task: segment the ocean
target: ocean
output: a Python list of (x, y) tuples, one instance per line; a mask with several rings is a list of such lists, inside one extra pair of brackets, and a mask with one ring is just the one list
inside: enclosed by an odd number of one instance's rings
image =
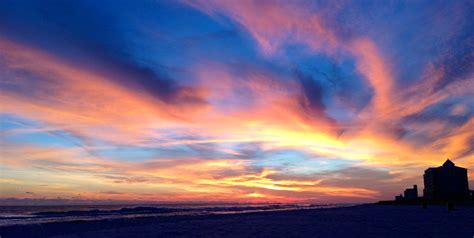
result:
[(138, 204), (116, 205), (96, 205), (38, 206), (0, 206), (0, 226), (7, 226), (19, 224), (32, 224), (67, 221), (112, 219), (121, 218), (153, 217), (160, 216), (176, 216), (189, 215), (194, 216), (214, 214), (227, 214), (257, 212), (270, 211), (298, 210), (303, 209), (318, 209), (353, 206), (358, 204), (282, 204), (277, 204)]

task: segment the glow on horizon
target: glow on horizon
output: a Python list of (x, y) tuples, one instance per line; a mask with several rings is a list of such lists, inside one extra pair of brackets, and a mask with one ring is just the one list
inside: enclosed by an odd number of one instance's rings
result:
[[(346, 202), (373, 201), (390, 198), (412, 184), (422, 185), (421, 175), (426, 167), (439, 165), (447, 157), (470, 170), (470, 180), (474, 178), (474, 90), (472, 6), (468, 1), (436, 3), (427, 2), (360, 5), (356, 2), (244, 1), (200, 1), (196, 1), (120, 3), (106, 7), (85, 0), (72, 7), (66, 3), (47, 8), (49, 2), (35, 1), (11, 4), (0, 3), (0, 115), (1, 131), (0, 198), (53, 198), (103, 200), (268, 202)], [(448, 17), (444, 12), (448, 10), (457, 14)], [(427, 24), (418, 24), (420, 16)]]

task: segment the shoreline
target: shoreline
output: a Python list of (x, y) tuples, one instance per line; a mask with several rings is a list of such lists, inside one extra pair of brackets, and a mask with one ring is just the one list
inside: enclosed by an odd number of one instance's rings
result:
[(474, 227), (471, 223), (474, 219), (474, 207), (463, 207), (455, 211), (448, 212), (444, 207), (434, 206), (425, 209), (415, 206), (399, 206), (367, 204), (349, 207), (317, 209), (309, 209), (285, 211), (276, 211), (254, 212), (235, 214), (217, 214), (190, 216), (189, 215), (164, 217), (121, 218), (105, 220), (60, 222), (29, 225), (14, 225), (0, 228), (0, 234), (2, 238), (17, 237), (210, 237), (315, 237), (420, 237), (472, 237), (474, 233)]
[(97, 206), (92, 207), (88, 206), (80, 206), (76, 207), (72, 206), (65, 207), (61, 206), (54, 207), (48, 206), (31, 209), (27, 212), (20, 214), (15, 214), (15, 209), (10, 209), (7, 207), (1, 207), (3, 212), (0, 218), (0, 227), (5, 227), (15, 225), (27, 225), (64, 222), (81, 221), (110, 220), (124, 218), (126, 219), (144, 217), (183, 216), (187, 215), (192, 216), (199, 216), (215, 214), (233, 214), (259, 212), (284, 211), (310, 209), (325, 209), (339, 207), (348, 207), (362, 204), (270, 204), (244, 204), (224, 206), (217, 204), (206, 206), (195, 206), (177, 205), (173, 206), (159, 205), (144, 205), (140, 204), (133, 206), (113, 206), (113, 209), (108, 209), (111, 207)]

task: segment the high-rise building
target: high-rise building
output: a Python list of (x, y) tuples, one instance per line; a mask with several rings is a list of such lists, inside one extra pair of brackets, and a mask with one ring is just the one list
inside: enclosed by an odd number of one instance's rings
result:
[(466, 200), (470, 199), (470, 192), (469, 188), (468, 181), (467, 169), (455, 166), (453, 162), (448, 159), (442, 166), (434, 168), (429, 168), (425, 171), (424, 176), (424, 188), (423, 193), (424, 198), (428, 200), (440, 201), (457, 200)]

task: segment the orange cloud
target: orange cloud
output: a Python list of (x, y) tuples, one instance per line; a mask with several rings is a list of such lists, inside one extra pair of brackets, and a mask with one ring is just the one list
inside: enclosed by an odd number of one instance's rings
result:
[[(26, 196), (16, 185), (21, 184), (36, 194), (47, 196), (80, 196), (99, 199), (179, 200), (240, 201), (297, 201), (305, 199), (333, 199), (337, 197), (373, 200), (385, 195), (368, 184), (355, 185), (327, 184), (328, 178), (275, 178), (284, 171), (268, 167), (254, 167), (251, 161), (229, 145), (244, 143), (256, 143), (262, 151), (285, 150), (303, 151), (315, 158), (344, 159), (360, 166), (383, 169), (396, 177), (387, 179), (387, 183), (396, 185), (416, 176), (425, 167), (438, 164), (442, 157), (453, 156), (469, 165), (473, 165), (472, 141), (474, 130), (473, 119), (421, 147), (399, 139), (405, 127), (419, 133), (435, 133), (444, 129), (446, 125), (442, 122), (416, 123), (400, 126), (400, 120), (453, 95), (471, 96), (474, 90), (472, 80), (457, 81), (438, 91), (433, 90), (434, 86), (445, 74), (443, 68), (427, 67), (423, 81), (399, 91), (390, 61), (379, 48), (377, 42), (365, 36), (340, 37), (321, 14), (287, 2), (246, 1), (200, 1), (187, 3), (217, 18), (222, 14), (228, 16), (253, 37), (266, 58), (284, 54), (281, 49), (288, 44), (300, 44), (311, 53), (323, 53), (335, 58), (339, 53), (348, 54), (356, 60), (356, 68), (373, 90), (372, 102), (349, 125), (337, 123), (326, 115), (324, 110), (308, 110), (304, 105), (308, 103), (301, 84), (261, 69), (242, 69), (244, 73), (238, 74), (221, 63), (208, 62), (194, 65), (190, 72), (195, 78), (195, 84), (177, 92), (178, 101), (165, 101), (114, 81), (115, 77), (125, 77), (112, 70), (97, 70), (68, 62), (48, 52), (0, 38), (1, 67), (11, 76), (1, 80), (8, 87), (0, 93), (1, 111), (42, 122), (47, 126), (40, 131), (64, 130), (82, 139), (86, 148), (39, 148), (8, 144), (3, 163), (11, 169), (0, 182), (5, 188), (5, 196)], [(121, 161), (85, 153), (84, 149), (94, 151), (96, 145), (87, 143), (92, 139), (114, 144), (151, 148), (172, 148), (178, 146), (207, 146), (226, 155), (209, 158), (199, 155), (170, 158), (166, 156), (148, 158), (144, 161)], [(5, 136), (35, 132), (36, 128), (5, 130)], [(461, 116), (466, 109), (461, 106), (450, 112)], [(49, 193), (42, 193), (41, 184), (48, 184)], [(188, 102), (187, 98), (200, 98), (199, 103)], [(34, 77), (15, 73), (19, 71), (30, 72)], [(31, 94), (15, 92), (29, 90)]]
[[(35, 74), (35, 79), (18, 76), (7, 79), (6, 83), (21, 90), (32, 90), (30, 97), (10, 91), (3, 91), (0, 99), (5, 103), (2, 107), (3, 112), (13, 113), (42, 121), (50, 125), (82, 135), (119, 143), (136, 143), (146, 137), (159, 137), (159, 134), (150, 130), (168, 127), (183, 120), (182, 113), (190, 115), (206, 109), (206, 105), (168, 104), (139, 92), (131, 90), (116, 84), (100, 72), (94, 72), (82, 69), (78, 66), (71, 65), (56, 57), (45, 52), (0, 39), (0, 52), (5, 59), (4, 66), (12, 71), (19, 70), (25, 70)], [(28, 83), (33, 83), (38, 86), (34, 88), (29, 88)]]

